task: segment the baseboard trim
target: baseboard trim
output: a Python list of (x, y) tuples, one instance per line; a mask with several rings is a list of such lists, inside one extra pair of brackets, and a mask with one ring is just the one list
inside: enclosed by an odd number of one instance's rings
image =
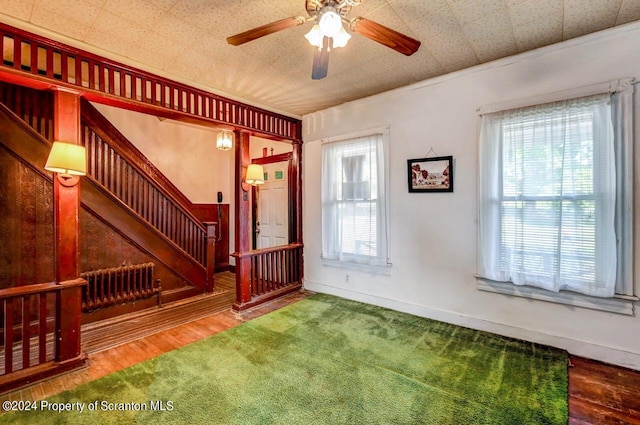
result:
[(418, 316), (453, 324), (469, 328), (493, 333), (504, 336), (538, 343), (566, 350), (571, 354), (640, 371), (640, 353), (630, 352), (579, 340), (545, 333), (539, 331), (520, 328), (471, 316), (381, 297), (305, 280), (304, 288), (314, 292), (323, 293), (412, 314)]

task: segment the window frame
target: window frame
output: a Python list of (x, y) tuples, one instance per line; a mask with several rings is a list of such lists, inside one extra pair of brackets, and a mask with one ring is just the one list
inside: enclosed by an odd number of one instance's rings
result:
[[(383, 165), (382, 169), (384, 181), (384, 207), (386, 210), (384, 217), (381, 221), (385, 228), (380, 231), (386, 235), (385, 239), (387, 257), (386, 264), (368, 264), (359, 262), (345, 261), (339, 259), (327, 258), (321, 254), (322, 262), (323, 266), (335, 267), (362, 271), (368, 273), (390, 275), (392, 266), (391, 259), (389, 234), (390, 236), (389, 218), (390, 196), (389, 148), (390, 130), (389, 126), (381, 127), (364, 130), (320, 140), (322, 144), (333, 143), (347, 142), (353, 139), (376, 135), (381, 135), (383, 156)], [(335, 200), (334, 204), (339, 204), (347, 202), (378, 203), (377, 199), (374, 200), (370, 197), (356, 200)], [(321, 185), (324, 184), (324, 180), (325, 176), (321, 175)], [(326, 230), (322, 227), (322, 238)], [(376, 257), (368, 256), (371, 259)], [(324, 202), (322, 208), (324, 209)]]
[[(519, 286), (509, 282), (495, 281), (476, 274), (477, 288), (482, 291), (539, 300), (626, 315), (634, 315), (634, 304), (639, 300), (633, 277), (633, 237), (620, 238), (619, 231), (633, 235), (633, 177), (633, 164), (634, 160), (633, 147), (633, 128), (627, 128), (628, 136), (616, 148), (623, 152), (616, 151), (616, 156), (622, 156), (621, 164), (623, 169), (616, 171), (618, 184), (622, 181), (623, 187), (618, 189), (624, 199), (616, 204), (616, 208), (623, 208), (624, 212), (620, 214), (620, 223), (616, 213), (616, 236), (619, 244), (624, 246), (617, 251), (622, 253), (622, 258), (618, 260), (618, 278), (623, 277), (623, 288), (611, 298), (601, 298), (564, 290), (556, 292), (530, 286)], [(635, 81), (632, 77), (568, 90), (488, 105), (478, 108), (476, 132), (479, 141), (483, 114), (539, 105), (556, 101), (606, 93), (611, 95), (615, 93), (626, 96), (629, 103), (625, 107), (632, 108), (634, 101), (634, 89)], [(476, 143), (476, 158), (478, 158), (477, 179), (477, 235), (478, 257), (480, 246), (480, 157), (479, 153), (480, 143)], [(635, 118), (632, 111), (631, 120), (635, 126)]]

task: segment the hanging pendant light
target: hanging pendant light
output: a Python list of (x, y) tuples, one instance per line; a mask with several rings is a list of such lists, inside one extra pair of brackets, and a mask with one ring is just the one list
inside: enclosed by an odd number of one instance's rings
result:
[(218, 133), (216, 143), (216, 148), (220, 150), (225, 151), (232, 149), (233, 145), (233, 135), (231, 131), (227, 130), (223, 130)]

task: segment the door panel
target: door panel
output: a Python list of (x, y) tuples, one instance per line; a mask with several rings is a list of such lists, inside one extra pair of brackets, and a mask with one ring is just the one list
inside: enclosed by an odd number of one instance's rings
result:
[(258, 233), (256, 240), (258, 249), (288, 244), (288, 201), (287, 162), (279, 162), (281, 163), (267, 164), (264, 165), (264, 170), (268, 177), (264, 184), (257, 187), (258, 201), (258, 209), (257, 213), (258, 221), (256, 225)]

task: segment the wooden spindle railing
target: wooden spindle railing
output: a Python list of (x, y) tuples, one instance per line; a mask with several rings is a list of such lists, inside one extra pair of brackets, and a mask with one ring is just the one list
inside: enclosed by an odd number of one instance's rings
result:
[(56, 305), (72, 306), (76, 304), (79, 312), (81, 300), (79, 289), (87, 283), (83, 278), (59, 283), (51, 283), (28, 285), (0, 290), (0, 304), (3, 310), (2, 323), (2, 344), (0, 356), (0, 393), (26, 383), (70, 369), (84, 362), (84, 357), (63, 358), (62, 353), (66, 352), (60, 348), (64, 345), (71, 346), (79, 345), (80, 331), (79, 320), (75, 329), (62, 327)]
[(87, 150), (88, 166), (87, 173), (112, 194), (134, 211), (147, 222), (173, 242), (201, 265), (206, 266), (206, 255), (207, 231), (203, 224), (159, 184), (149, 177), (142, 168), (127, 160), (124, 153), (116, 149), (113, 144), (107, 142), (91, 127), (83, 122), (82, 127), (82, 142)]
[(169, 118), (197, 120), (232, 126), (236, 129), (249, 131), (288, 140), (301, 140), (301, 124), (300, 120), (235, 101), (145, 72), (4, 24), (0, 24), (0, 50), (3, 54), (0, 68), (10, 75), (27, 76), (36, 81), (48, 81), (60, 86), (69, 87), (81, 92), (86, 99), (150, 113)]
[(243, 310), (265, 302), (301, 288), (302, 284), (302, 265), (303, 245), (298, 243), (241, 253), (232, 254), (236, 259), (236, 302), (233, 309)]

